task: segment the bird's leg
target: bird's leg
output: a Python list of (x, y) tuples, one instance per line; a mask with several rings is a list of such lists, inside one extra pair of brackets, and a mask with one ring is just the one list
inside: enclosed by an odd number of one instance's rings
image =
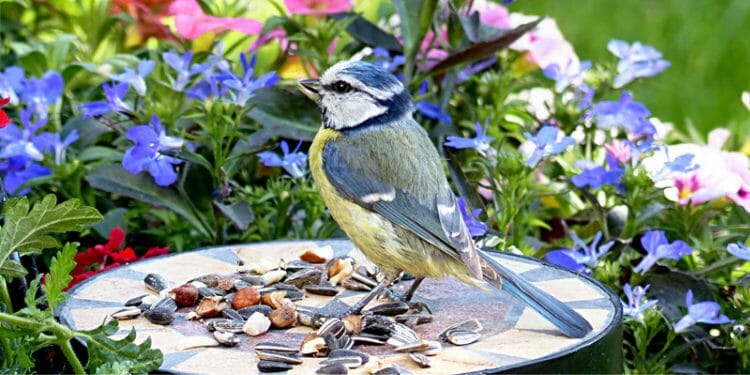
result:
[(413, 282), (410, 287), (405, 294), (402, 295), (400, 299), (404, 302), (410, 302), (414, 295), (416, 291), (424, 280), (424, 277), (417, 277)]

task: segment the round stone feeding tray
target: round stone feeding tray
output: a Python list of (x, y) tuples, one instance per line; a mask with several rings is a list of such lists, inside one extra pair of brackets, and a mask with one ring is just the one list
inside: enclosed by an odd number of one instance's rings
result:
[[(417, 326), (416, 331), (423, 339), (438, 340), (438, 334), (451, 325), (470, 319), (478, 319), (483, 327), (480, 340), (470, 345), (456, 347), (444, 341), (442, 352), (432, 358), (432, 368), (421, 369), (404, 354), (394, 353), (390, 345), (354, 347), (416, 374), (474, 373), (539, 373), (543, 372), (620, 373), (622, 368), (622, 313), (619, 299), (609, 290), (590, 278), (528, 258), (504, 253), (496, 256), (499, 262), (572, 307), (590, 322), (595, 331), (581, 339), (566, 338), (540, 316), (504, 292), (489, 292), (464, 285), (452, 278), (426, 280), (416, 293), (415, 301), (427, 303), (435, 314), (433, 322)], [(92, 329), (100, 325), (111, 313), (120, 309), (125, 301), (148, 292), (143, 283), (144, 276), (149, 273), (161, 274), (176, 286), (196, 277), (212, 273), (227, 275), (235, 273), (238, 260), (253, 264), (259, 257), (292, 261), (305, 249), (331, 246), (336, 256), (349, 255), (362, 262), (366, 259), (348, 240), (308, 241), (274, 242), (206, 248), (138, 262), (99, 274), (78, 285), (70, 291), (70, 297), (57, 311), (61, 322), (75, 329)], [(177, 373), (201, 373), (240, 374), (257, 372), (257, 360), (253, 348), (259, 342), (277, 342), (297, 346), (312, 329), (300, 326), (285, 330), (272, 330), (261, 336), (253, 337), (243, 335), (241, 344), (232, 348), (214, 347), (180, 351), (176, 348), (182, 337), (209, 334), (200, 321), (187, 321), (181, 308), (175, 321), (166, 326), (152, 324), (144, 318), (121, 321), (117, 337), (124, 337), (133, 326), (137, 332), (137, 343), (151, 337), (153, 345), (164, 353), (164, 361), (160, 370)], [(353, 304), (364, 294), (343, 289), (335, 298), (310, 295), (296, 304), (313, 307), (340, 307)], [(313, 374), (323, 359), (305, 357), (303, 364), (295, 366), (289, 374)], [(397, 284), (394, 288), (402, 291), (408, 288), (410, 281)], [(352, 374), (365, 373), (361, 368), (350, 370)], [(375, 300), (367, 307), (386, 302)]]

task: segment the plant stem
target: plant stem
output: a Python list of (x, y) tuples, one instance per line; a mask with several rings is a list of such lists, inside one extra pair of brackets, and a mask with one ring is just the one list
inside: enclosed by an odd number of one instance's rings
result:
[(83, 366), (73, 350), (71, 343), (69, 338), (67, 339), (59, 340), (58, 344), (62, 350), (66, 358), (73, 368), (73, 371), (77, 374), (85, 374), (85, 370), (84, 370)]
[(8, 312), (13, 313), (14, 311), (11, 298), (7, 287), (6, 281), (4, 277), (0, 277), (0, 298), (2, 298), (2, 302), (6, 304), (6, 308)]
[(742, 260), (733, 256), (731, 257), (725, 258), (711, 264), (701, 269), (693, 271), (694, 276), (702, 276), (707, 275), (733, 265), (742, 261)]
[(7, 323), (21, 327), (26, 329), (35, 330), (41, 328), (42, 324), (36, 321), (29, 319), (16, 316), (12, 314), (0, 312), (0, 322)]

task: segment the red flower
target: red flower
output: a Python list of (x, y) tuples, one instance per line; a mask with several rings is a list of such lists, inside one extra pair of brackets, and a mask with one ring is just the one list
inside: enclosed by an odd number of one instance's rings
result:
[(11, 121), (7, 114), (2, 108), (4, 105), (10, 102), (10, 98), (4, 98), (0, 97), (0, 128), (3, 128), (7, 126)]
[(114, 227), (110, 232), (109, 238), (107, 244), (99, 244), (75, 255), (76, 266), (71, 273), (73, 279), (66, 289), (100, 272), (110, 269), (142, 259), (168, 254), (170, 250), (166, 247), (150, 247), (143, 256), (139, 258), (131, 247), (119, 248), (123, 245), (125, 238), (125, 232), (119, 227)]

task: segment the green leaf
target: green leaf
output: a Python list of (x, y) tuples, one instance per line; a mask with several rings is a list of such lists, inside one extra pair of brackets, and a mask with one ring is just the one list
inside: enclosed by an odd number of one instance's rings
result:
[(26, 71), (28, 75), (33, 76), (41, 76), (47, 71), (48, 67), (45, 55), (41, 52), (37, 50), (33, 50), (27, 54), (20, 57), (18, 62), (21, 67)]
[(29, 203), (26, 197), (16, 198), (9, 200), (3, 209), (6, 225), (0, 229), (0, 262), (4, 263), (10, 253), (16, 251), (22, 254), (37, 252), (47, 248), (59, 246), (59, 242), (49, 234), (83, 230), (87, 226), (101, 220), (101, 216), (95, 208), (85, 206), (81, 207), (79, 200), (73, 199), (58, 204), (55, 196), (51, 194), (46, 196), (29, 210)]
[(133, 370), (136, 365), (133, 361), (119, 361), (117, 362), (109, 362), (104, 364), (96, 369), (94, 373), (104, 375), (129, 375)]
[(321, 123), (319, 110), (313, 101), (298, 92), (292, 92), (277, 88), (264, 88), (257, 91), (250, 100), (254, 107), (249, 113), (250, 117), (262, 125), (275, 135), (290, 139), (302, 139), (307, 141), (312, 140)]
[(124, 170), (120, 164), (103, 164), (93, 168), (85, 178), (94, 188), (125, 196), (158, 206), (165, 207), (172, 210), (184, 218), (203, 234), (206, 238), (213, 238), (211, 231), (204, 222), (192, 208), (190, 204), (173, 190), (165, 187), (158, 186), (148, 174), (143, 173), (135, 175)]
[(50, 270), (45, 283), (42, 287), (47, 297), (51, 309), (54, 309), (61, 302), (65, 299), (66, 295), (63, 291), (73, 279), (70, 274), (76, 265), (74, 258), (79, 244), (76, 242), (71, 243), (66, 243), (64, 247), (57, 254), (51, 261)]
[(245, 231), (254, 220), (254, 214), (250, 205), (250, 204), (245, 201), (238, 201), (228, 205), (217, 202), (213, 202), (225, 216), (231, 220), (238, 229)]
[(12, 259), (6, 259), (0, 267), (0, 275), (7, 279), (11, 279), (25, 276), (28, 273), (24, 267), (18, 262)]
[(135, 329), (131, 329), (130, 333), (121, 340), (115, 340), (107, 337), (117, 332), (118, 326), (117, 321), (113, 320), (93, 330), (80, 332), (87, 343), (89, 358), (87, 365), (88, 371), (94, 372), (107, 363), (112, 363), (128, 361), (134, 365), (130, 369), (130, 373), (147, 373), (157, 370), (161, 365), (163, 361), (163, 354), (159, 350), (151, 349), (151, 340), (149, 337), (140, 344), (136, 345), (134, 341), (136, 337), (136, 333)]
[(333, 16), (336, 20), (342, 19), (353, 18), (345, 30), (355, 39), (371, 47), (380, 47), (395, 53), (403, 53), (403, 48), (397, 38), (383, 30), (358, 14), (350, 12), (334, 14)]
[(458, 52), (452, 54), (434, 66), (429, 72), (433, 74), (442, 72), (453, 66), (463, 63), (476, 61), (493, 55), (498, 51), (507, 47), (519, 38), (536, 27), (544, 18), (540, 18), (535, 21), (521, 25), (513, 29), (502, 33), (494, 39), (480, 42), (472, 45)]
[(24, 298), (24, 301), (26, 308), (31, 308), (36, 309), (37, 303), (37, 296), (41, 279), (41, 275), (37, 275), (37, 276), (29, 285)]
[(104, 238), (108, 238), (111, 231), (114, 227), (119, 226), (123, 229), (126, 229), (125, 215), (128, 211), (127, 209), (122, 207), (118, 207), (111, 210), (106, 213), (102, 221), (96, 224), (92, 225), (92, 227), (100, 236)]
[(118, 161), (122, 160), (123, 154), (122, 152), (115, 149), (109, 147), (97, 146), (92, 146), (84, 149), (77, 157), (78, 161), (87, 162), (91, 161), (96, 162), (109, 162)]

